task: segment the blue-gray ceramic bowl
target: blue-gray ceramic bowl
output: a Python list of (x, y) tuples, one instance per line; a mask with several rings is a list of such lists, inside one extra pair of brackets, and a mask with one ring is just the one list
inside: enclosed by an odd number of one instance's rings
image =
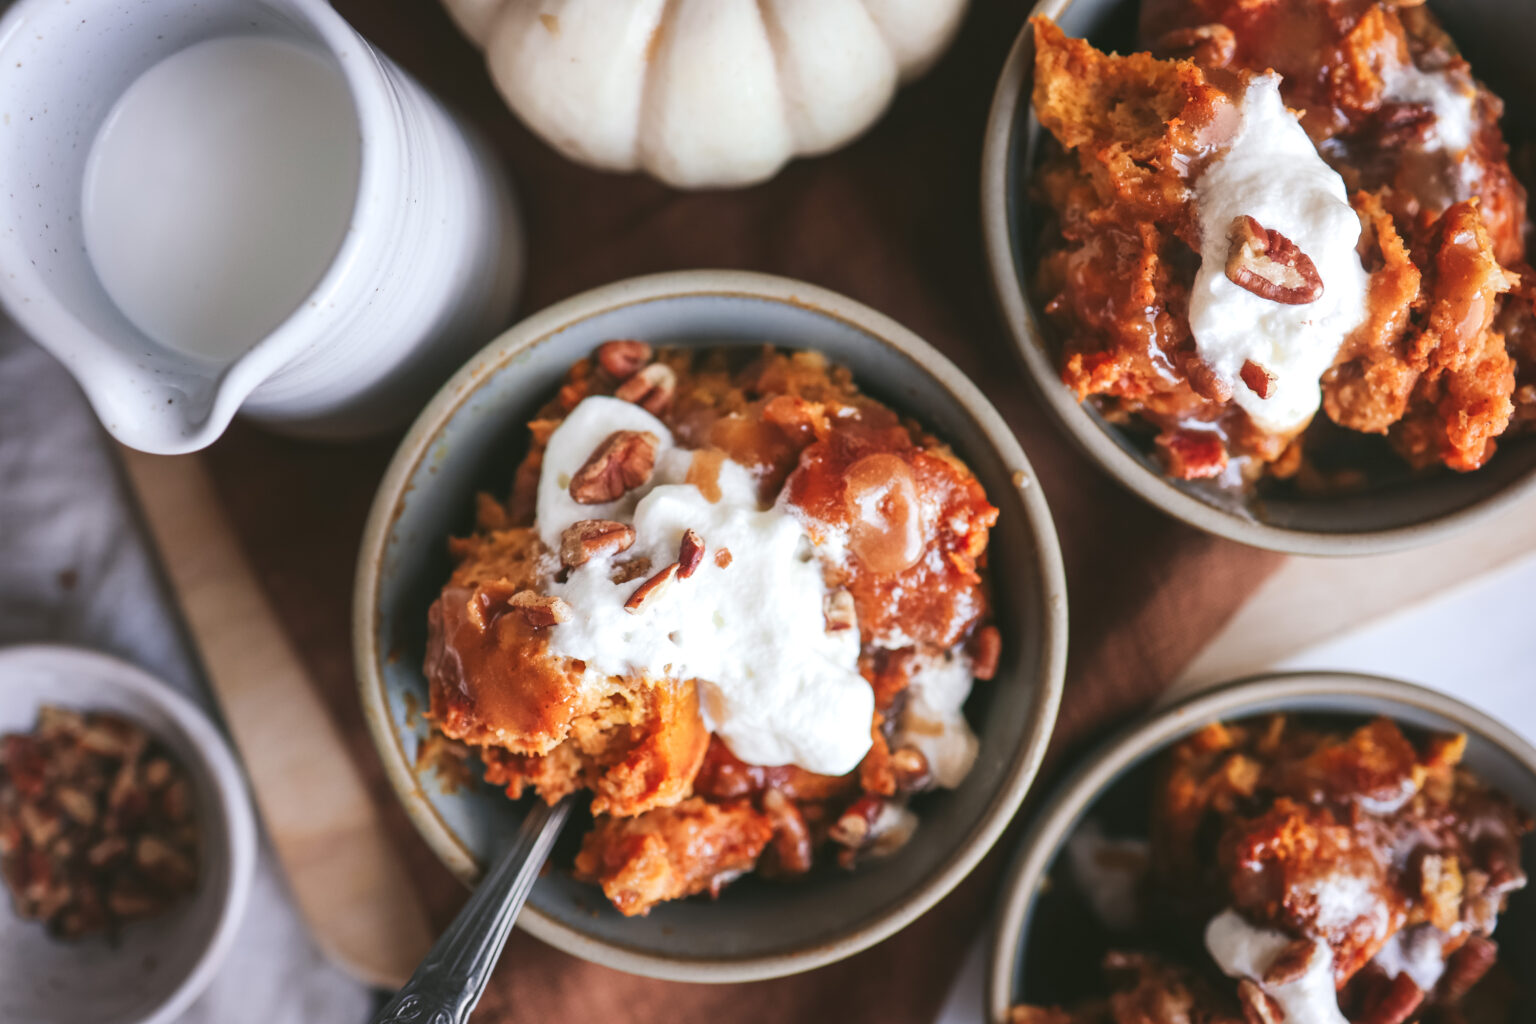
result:
[(1060, 556), (1049, 513), (1029, 464), (1009, 430), (976, 388), (931, 347), (891, 320), (836, 294), (800, 282), (747, 273), (701, 271), (658, 275), (620, 282), (568, 299), (522, 322), (489, 345), (450, 380), (417, 420), (384, 477), (364, 535), (355, 591), (354, 642), (362, 705), (390, 779), (422, 836), (455, 874), (472, 885), (488, 858), (519, 822), (522, 810), (490, 786), (449, 793), (414, 768), (427, 692), (421, 667), (427, 608), (451, 570), (445, 540), (470, 529), (477, 489), (504, 493), (527, 440), (524, 422), (554, 392), (568, 366), (611, 337), (634, 337), (660, 344), (778, 346), (816, 349), (849, 368), (864, 390), (923, 422), (967, 459), (1001, 513), (990, 548), (991, 578), (1006, 652), (997, 678), (978, 688), (967, 710), (981, 739), (979, 762), (959, 790), (925, 797), (917, 836), (898, 855), (851, 873), (833, 871), (779, 886), (747, 878), (728, 887), (717, 902), (695, 899), (660, 906), (645, 918), (625, 918), (609, 907), (598, 889), (574, 882), (566, 869), (577, 829), (568, 827), (551, 873), (541, 879), (518, 923), (536, 936), (573, 954), (629, 972), (690, 981), (742, 981), (798, 972), (845, 957), (885, 938), (928, 909), (970, 871), (1001, 833), (1033, 779), (1054, 722), (1065, 663), (1066, 603)]
[[(1013, 48), (996, 89), (985, 136), (982, 177), (983, 229), (994, 291), (1027, 372), (1046, 405), (1077, 444), (1122, 485), (1171, 516), (1203, 530), (1257, 547), (1310, 555), (1366, 555), (1428, 544), (1475, 524), (1536, 493), (1536, 439), (1506, 440), (1488, 465), (1470, 474), (1443, 472), (1393, 483), (1361, 494), (1318, 497), (1272, 498), (1256, 503), (1206, 481), (1179, 481), (1167, 477), (1155, 459), (1076, 396), (1060, 379), (1057, 346), (1030, 292), (1038, 230), (1027, 194), (1042, 131), (1031, 110), (1033, 46), (1027, 23)], [(1536, 66), (1521, 43), (1536, 35), (1536, 4), (1491, 0), (1428, 0), (1483, 80), (1509, 103), (1503, 124), (1511, 140), (1536, 139)], [(1137, 0), (1039, 0), (1032, 13), (1052, 16), (1067, 33), (1125, 53), (1135, 48)]]
[[(987, 998), (990, 1021), (1006, 1021), (1010, 1005), (1070, 1001), (1085, 993), (1073, 991), (1101, 960), (1104, 937), (1081, 925), (1081, 901), (1059, 858), (1065, 843), (1081, 822), (1091, 817), (1111, 836), (1144, 836), (1152, 771), (1161, 753), (1206, 724), (1280, 712), (1368, 720), (1381, 715), (1418, 729), (1466, 734), (1468, 743), (1463, 763), (1530, 813), (1536, 811), (1536, 748), (1490, 717), (1445, 694), (1392, 679), (1359, 674), (1316, 671), (1253, 677), (1189, 698), (1124, 731), (1092, 753), (1054, 793), (1029, 826), (1005, 882), (994, 933)], [(1536, 889), (1518, 893), (1501, 919), (1497, 933), (1505, 963), (1516, 963), (1519, 975), (1532, 978), (1536, 960)], [(1523, 865), (1528, 874), (1536, 874), (1536, 837), (1526, 837)]]

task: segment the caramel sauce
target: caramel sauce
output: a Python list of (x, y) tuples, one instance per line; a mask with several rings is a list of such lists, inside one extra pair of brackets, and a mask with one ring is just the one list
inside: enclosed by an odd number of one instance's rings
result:
[(877, 453), (864, 457), (849, 467), (844, 478), (844, 496), (850, 521), (849, 549), (868, 572), (880, 574), (901, 573), (915, 565), (924, 552), (924, 529), (915, 480), (911, 469), (900, 457), (889, 453)]
[(479, 592), (463, 585), (449, 585), (429, 611), (429, 641), (425, 670), (431, 685), (431, 715), (449, 734), (472, 742), (494, 741), (518, 753), (542, 753), (561, 738), (570, 722), (579, 693), (578, 676), (561, 662), (548, 656), (546, 640), (515, 615), (494, 614), (488, 619), (478, 614)]
[(997, 514), (975, 479), (954, 464), (915, 446), (908, 431), (886, 410), (884, 416), (865, 410), (858, 419), (838, 419), (826, 438), (808, 447), (787, 484), (787, 499), (813, 522), (848, 531), (850, 556), (843, 578), (834, 580), (852, 593), (863, 638), (897, 635), (947, 648), (962, 638), (987, 609), (975, 564)]

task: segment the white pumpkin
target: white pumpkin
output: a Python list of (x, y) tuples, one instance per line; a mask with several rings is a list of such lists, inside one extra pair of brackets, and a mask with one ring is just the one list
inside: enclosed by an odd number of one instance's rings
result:
[(492, 77), (514, 111), (538, 134), (572, 159), (612, 171), (644, 170), (678, 187), (740, 186), (770, 178), (791, 156), (824, 153), (847, 142), (871, 125), (888, 105), (898, 84), (926, 70), (953, 37), (967, 0), (443, 0), (463, 31), (485, 49)]

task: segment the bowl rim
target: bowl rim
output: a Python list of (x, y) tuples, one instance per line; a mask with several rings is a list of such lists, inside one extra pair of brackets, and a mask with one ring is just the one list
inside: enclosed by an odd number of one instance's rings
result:
[(855, 922), (831, 940), (779, 955), (735, 958), (683, 958), (637, 951), (586, 934), (526, 905), (517, 925), (566, 953), (630, 973), (676, 981), (723, 983), (766, 979), (801, 972), (848, 957), (892, 935), (934, 905), (973, 869), (1004, 831), (1036, 775), (1053, 729), (1064, 683), (1067, 636), (1066, 585), (1059, 544), (1041, 487), (1015, 436), (985, 397), (947, 358), (894, 320), (835, 292), (790, 278), (745, 271), (694, 270), (653, 274), (617, 281), (562, 300), (524, 319), (488, 344), (445, 384), (412, 425), (383, 476), (363, 534), (354, 591), (353, 644), (362, 710), (392, 787), (428, 847), (467, 885), (472, 885), (480, 869), (426, 800), (413, 793), (420, 785), (393, 729), (375, 638), (380, 567), (397, 511), (418, 465), (429, 456), (434, 437), (488, 378), (526, 351), (579, 322), (632, 305), (685, 296), (718, 296), (766, 300), (809, 310), (853, 327), (922, 367), (973, 418), (1003, 463), (1014, 470), (1013, 482), (1026, 513), (1025, 535), (1034, 548), (1045, 628), (1040, 638), (1042, 667), (1032, 707), (1035, 724), (1020, 743), (976, 827), (923, 884), (874, 917)]
[[(11, 666), (31, 664), (74, 673), (100, 682), (104, 688), (128, 691), (164, 712), (184, 735), (197, 763), (187, 767), (207, 780), (220, 810), (216, 826), (224, 836), (229, 857), (225, 884), (218, 894), (219, 910), (211, 937), (186, 974), (155, 1008), (132, 1024), (171, 1024), (204, 992), (235, 941), (249, 901), (257, 853), (256, 821), (242, 768), (218, 725), (191, 699), (145, 669), (120, 658), (86, 648), (60, 644), (19, 644), (0, 647), (0, 673)], [(216, 823), (203, 822), (205, 829)]]
[[(1467, 506), (1417, 522), (1380, 530), (1337, 532), (1292, 529), (1245, 518), (1195, 498), (1162, 475), (1150, 471), (1121, 446), (1062, 383), (1019, 272), (1011, 230), (1009, 172), (1020, 105), (1028, 102), (1033, 62), (1030, 20), (1026, 20), (1008, 55), (993, 96), (984, 135), (981, 176), (981, 218), (991, 289), (1028, 378), (1059, 424), (1081, 449), (1117, 482), (1158, 509), (1197, 528), (1246, 545), (1284, 553), (1323, 556), (1356, 556), (1391, 553), (1435, 542), (1492, 517), (1536, 491), (1536, 467), (1509, 482), (1502, 489)], [(1074, 0), (1037, 0), (1028, 17), (1045, 16), (1059, 20)]]
[(1128, 769), (1205, 723), (1242, 717), (1262, 705), (1338, 694), (1344, 682), (1350, 697), (1410, 706), (1436, 714), (1498, 747), (1536, 776), (1536, 747), (1487, 714), (1443, 692), (1395, 678), (1364, 673), (1323, 669), (1266, 673), (1247, 676), (1195, 693), (1118, 732), (1099, 745), (1058, 785), (1030, 823), (1012, 859), (999, 892), (987, 969), (986, 1002), (990, 1020), (1006, 1021), (1013, 997), (1014, 966), (1022, 943), (1025, 921), (1047, 871), (1084, 810)]

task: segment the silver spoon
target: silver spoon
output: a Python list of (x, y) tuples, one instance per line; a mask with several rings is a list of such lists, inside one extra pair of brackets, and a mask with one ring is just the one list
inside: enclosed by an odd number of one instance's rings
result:
[(513, 926), (570, 811), (569, 798), (551, 807), (536, 799), (511, 843), (500, 855), (452, 923), (438, 939), (414, 974), (374, 1019), (374, 1024), (464, 1024), (479, 1000)]

